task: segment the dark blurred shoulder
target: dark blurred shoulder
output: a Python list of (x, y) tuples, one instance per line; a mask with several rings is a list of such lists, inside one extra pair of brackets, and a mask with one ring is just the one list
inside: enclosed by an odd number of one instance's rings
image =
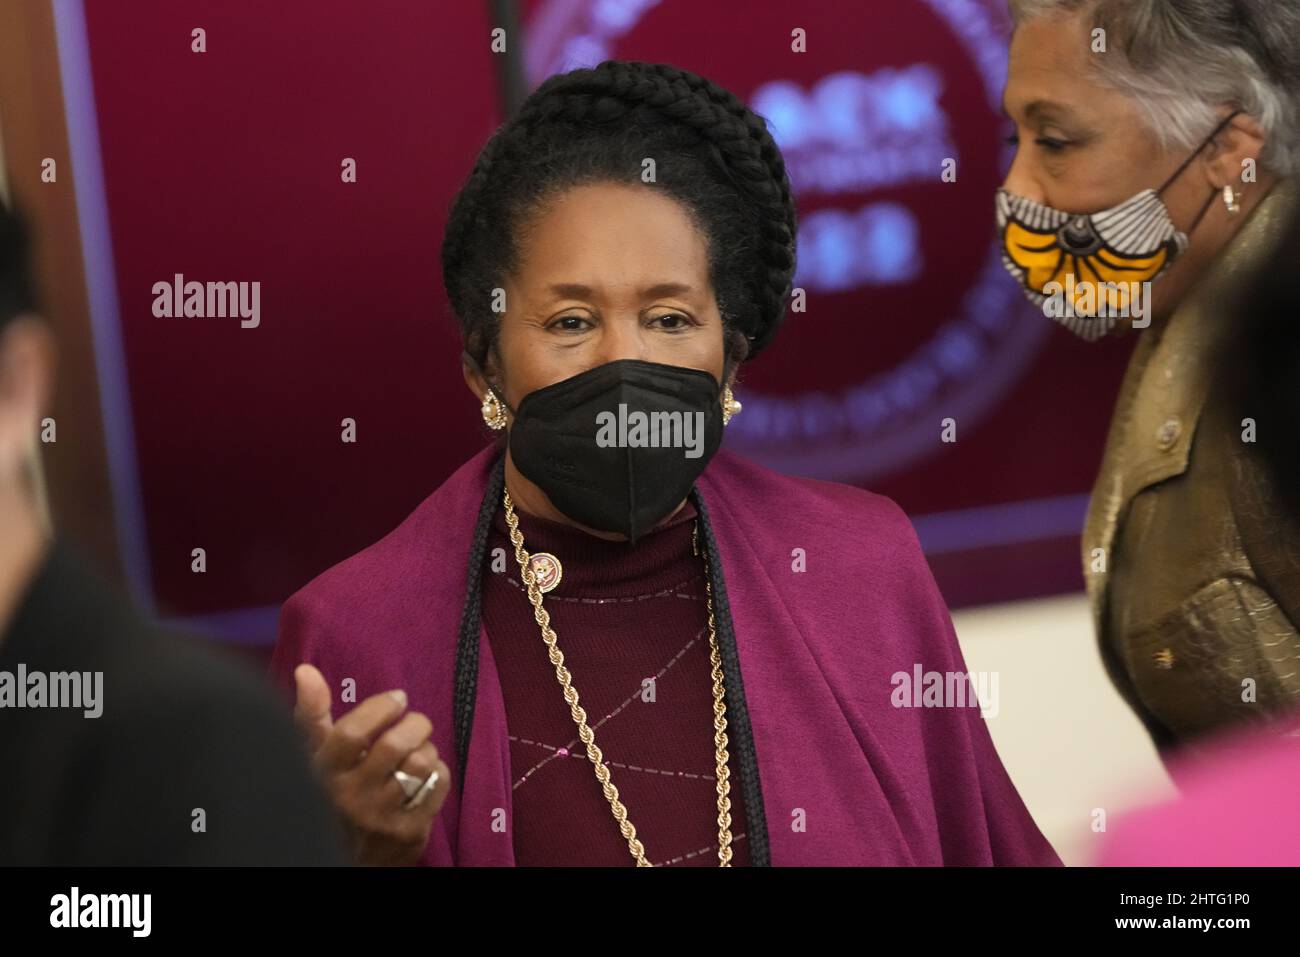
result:
[(72, 708), (31, 708), (12, 711), (0, 736), (0, 758), (23, 784), (0, 801), (8, 812), (27, 815), (23, 833), (0, 833), (0, 855), (21, 863), (125, 864), (344, 864), (335, 820), (310, 769), (308, 753), (288, 711), (263, 676), (229, 652), (202, 645), (194, 637), (157, 626), (99, 580), (76, 550), (61, 542), (52, 546), (0, 646), (0, 671), (79, 673), (98, 683), (97, 715)]

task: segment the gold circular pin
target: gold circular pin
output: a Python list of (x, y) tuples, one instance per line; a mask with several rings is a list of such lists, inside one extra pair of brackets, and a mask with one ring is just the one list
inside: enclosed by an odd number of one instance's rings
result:
[(563, 572), (561, 563), (553, 554), (541, 552), (530, 556), (530, 565), (539, 591), (544, 594), (549, 592), (559, 585)]

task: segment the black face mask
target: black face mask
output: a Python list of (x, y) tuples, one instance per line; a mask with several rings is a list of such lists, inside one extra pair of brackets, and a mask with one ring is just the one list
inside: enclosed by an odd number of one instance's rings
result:
[[(709, 372), (637, 360), (618, 359), (525, 395), (517, 411), (505, 405), (515, 418), (509, 436), (510, 457), (521, 474), (538, 486), (564, 515), (591, 528), (625, 535), (634, 542), (680, 504), (721, 444), (723, 426), (719, 384)], [(502, 404), (507, 404), (495, 387), (490, 387)]]

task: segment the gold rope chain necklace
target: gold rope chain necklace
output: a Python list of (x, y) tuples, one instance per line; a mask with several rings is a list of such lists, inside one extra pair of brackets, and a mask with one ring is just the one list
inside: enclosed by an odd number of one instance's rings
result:
[[(509, 490), (503, 492), (503, 504), (517, 563), (553, 666), (581, 740), (619, 828), (638, 867), (650, 867), (640, 840), (615, 787), (582, 707), (557, 642), (528, 553), (525, 549)], [(732, 858), (728, 740), (722, 664), (716, 634), (708, 559), (704, 559), (714, 706), (714, 738), (716, 750), (717, 804), (718, 811), (719, 867), (729, 867)], [(698, 520), (692, 538), (693, 552), (698, 555)]]

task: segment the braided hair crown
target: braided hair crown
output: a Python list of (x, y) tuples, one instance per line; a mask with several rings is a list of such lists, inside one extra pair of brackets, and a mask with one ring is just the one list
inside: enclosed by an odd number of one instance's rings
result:
[[(518, 228), (563, 190), (586, 183), (612, 181), (661, 189), (681, 203), (708, 241), (710, 273), (734, 358), (752, 358), (771, 341), (784, 318), (795, 267), (796, 214), (783, 158), (764, 121), (733, 94), (700, 75), (665, 64), (609, 60), (595, 67), (550, 76), (528, 97), (515, 117), (500, 127), (484, 147), (452, 205), (442, 247), (443, 278), (450, 305), (459, 322), (466, 350), (481, 363), (496, 340), (499, 317), (492, 309), (492, 292), (519, 263)], [(655, 159), (654, 183), (641, 180), (646, 158)]]

